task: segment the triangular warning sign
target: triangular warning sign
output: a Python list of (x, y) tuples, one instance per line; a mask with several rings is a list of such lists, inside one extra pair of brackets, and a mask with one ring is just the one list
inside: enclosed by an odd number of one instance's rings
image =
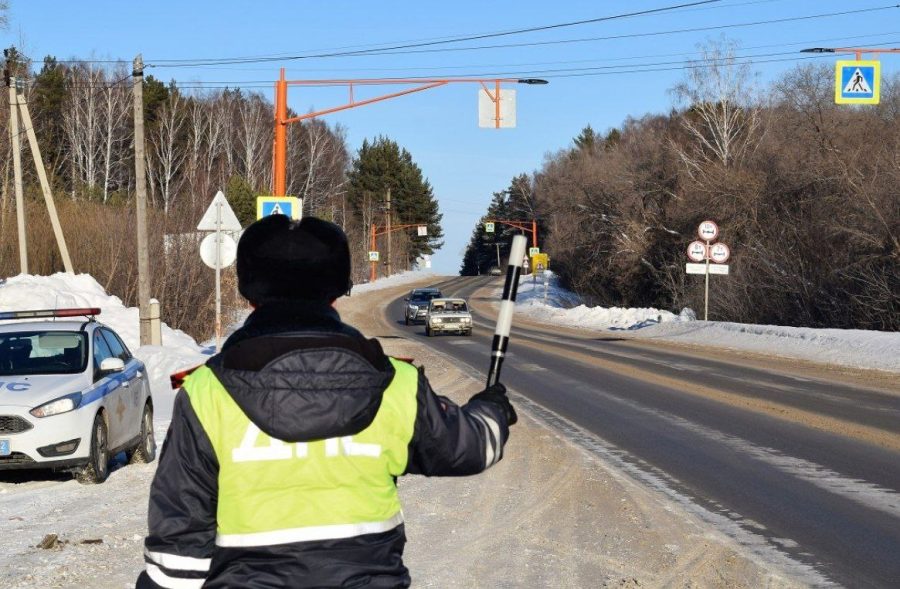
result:
[(872, 94), (872, 90), (867, 81), (860, 68), (856, 68), (845, 86), (843, 90), (843, 94)]
[(282, 215), (284, 214), (281, 209), (280, 205), (281, 204), (276, 202), (274, 205), (273, 209), (271, 210), (270, 215), (277, 215), (281, 214)]

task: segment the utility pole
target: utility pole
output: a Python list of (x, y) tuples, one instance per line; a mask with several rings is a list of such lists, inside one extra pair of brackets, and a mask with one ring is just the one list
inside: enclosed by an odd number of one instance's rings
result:
[(497, 256), (497, 267), (500, 268), (501, 266), (500, 251), (500, 245), (499, 241), (495, 241)]
[(16, 88), (16, 99), (34, 162), (53, 231), (61, 256), (65, 272), (70, 274), (74, 274), (73, 268), (56, 209), (37, 139), (28, 107), (26, 102)]
[(134, 132), (134, 147), (136, 187), (136, 221), (138, 269), (138, 289), (140, 344), (147, 345), (151, 343), (150, 293), (150, 275), (147, 224), (147, 206), (144, 129), (143, 86), (143, 65), (142, 56), (138, 53), (133, 62)]
[(20, 272), (28, 275), (28, 264), (26, 234), (26, 224), (23, 191), (23, 180), (21, 162), (21, 148), (18, 121), (18, 105), (17, 82), (14, 77), (9, 77), (10, 126), (11, 142), (13, 155), (14, 177), (18, 233), (18, 243), (20, 262)]
[(386, 202), (387, 246), (387, 276), (392, 276), (391, 250), (392, 249), (391, 242), (391, 190), (388, 186), (386, 193)]

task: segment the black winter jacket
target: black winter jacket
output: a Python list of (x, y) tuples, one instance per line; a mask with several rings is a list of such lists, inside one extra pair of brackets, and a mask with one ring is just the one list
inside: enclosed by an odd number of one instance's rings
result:
[[(137, 580), (137, 589), (189, 587), (258, 589), (314, 587), (409, 587), (410, 576), (401, 559), (406, 538), (403, 524), (386, 532), (336, 540), (300, 542), (255, 548), (228, 548), (215, 546), (218, 466), (215, 452), (184, 391), (179, 391), (151, 490), (149, 505), (149, 533), (144, 545), (147, 568)], [(254, 311), (207, 364), (247, 416), (266, 434), (289, 443), (357, 434), (372, 422), (380, 404), (381, 396), (395, 372), (377, 340), (366, 338), (342, 321), (330, 305), (269, 304)], [(434, 393), (420, 368), (417, 396), (418, 407), (405, 473), (427, 475), (468, 475), (482, 472), (500, 459), (509, 428), (503, 407), (486, 400), (473, 400), (461, 407)], [(291, 388), (265, 386), (277, 376), (267, 372), (267, 365), (278, 358), (282, 380), (285, 361), (290, 363)]]

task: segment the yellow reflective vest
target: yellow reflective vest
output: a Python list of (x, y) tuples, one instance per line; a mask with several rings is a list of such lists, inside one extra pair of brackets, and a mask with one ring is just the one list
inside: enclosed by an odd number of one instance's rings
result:
[(383, 394), (382, 402), (372, 424), (357, 434), (338, 438), (290, 443), (273, 438), (264, 433), (246, 416), (209, 368), (205, 366), (192, 373), (185, 381), (183, 387), (197, 416), (211, 442), (219, 464), (216, 545), (228, 547), (246, 547), (343, 538), (388, 531), (403, 522), (403, 518), (395, 481), (405, 470), (417, 412), (418, 371), (412, 365), (391, 358), (396, 373)]

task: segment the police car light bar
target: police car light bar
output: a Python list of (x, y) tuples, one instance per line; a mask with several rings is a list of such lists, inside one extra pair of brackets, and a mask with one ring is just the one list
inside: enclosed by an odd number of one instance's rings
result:
[(57, 318), (87, 316), (95, 316), (101, 313), (101, 308), (71, 308), (69, 309), (56, 309), (0, 312), (0, 320), (26, 319), (43, 318)]

